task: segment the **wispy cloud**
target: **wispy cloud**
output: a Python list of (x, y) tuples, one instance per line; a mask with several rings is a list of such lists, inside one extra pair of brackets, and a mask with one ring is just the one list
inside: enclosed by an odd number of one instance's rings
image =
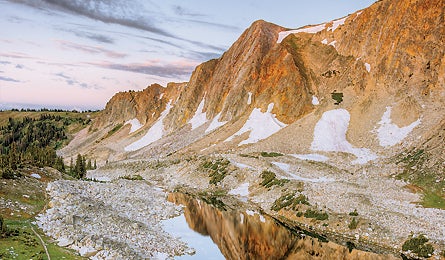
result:
[(75, 50), (90, 54), (102, 54), (107, 56), (111, 58), (122, 58), (127, 56), (126, 54), (113, 51), (100, 47), (95, 46), (91, 46), (83, 44), (80, 44), (68, 41), (62, 40), (54, 40), (64, 49), (68, 49)]
[(0, 80), (2, 81), (13, 82), (18, 83), (22, 81), (18, 80), (12, 78), (0, 76)]
[(116, 24), (124, 26), (138, 29), (168, 37), (173, 37), (175, 36), (155, 25), (153, 20), (138, 14), (143, 13), (150, 13), (149, 10), (145, 10), (145, 8), (136, 2), (132, 1), (118, 0), (99, 0), (93, 1), (71, 0), (10, 0), (8, 1), (24, 4), (41, 9), (63, 11), (61, 12), (72, 13), (83, 16), (106, 23)]
[(0, 61), (1, 66), (2, 65), (7, 65), (12, 63), (8, 61), (7, 61)]
[(194, 17), (201, 16), (205, 16), (204, 14), (196, 13), (193, 12), (181, 6), (177, 5), (173, 5), (172, 8), (175, 13), (176, 14), (180, 16), (190, 16)]
[(108, 36), (101, 34), (97, 33), (93, 33), (89, 32), (72, 30), (66, 30), (70, 32), (79, 37), (89, 39), (99, 43), (103, 43), (112, 44), (116, 41), (114, 39)]
[(95, 85), (88, 84), (84, 82), (80, 82), (74, 78), (66, 75), (62, 72), (60, 72), (53, 75), (63, 79), (68, 85), (73, 86), (77, 86), (86, 89), (101, 89), (101, 88), (94, 84)]
[(104, 68), (116, 70), (127, 71), (149, 75), (172, 78), (189, 76), (194, 69), (197, 63), (188, 61), (179, 61), (167, 64), (164, 64), (156, 60), (148, 61), (144, 63), (137, 63), (123, 64), (106, 62), (96, 63), (88, 63), (88, 64), (99, 67)]
[(21, 64), (17, 64), (15, 67), (15, 68), (20, 69), (24, 69), (25, 67), (25, 66)]
[(28, 59), (36, 59), (36, 58), (26, 54), (17, 52), (11, 52), (9, 53), (0, 53), (0, 57), (9, 58)]
[[(216, 51), (225, 51), (225, 47), (216, 46), (184, 38), (174, 34), (163, 28), (161, 24), (156, 20), (161, 19), (169, 19), (166, 15), (161, 12), (156, 12), (148, 9), (136, 1), (116, 0), (98, 0), (94, 1), (74, 0), (6, 0), (8, 1), (23, 4), (42, 10), (53, 12), (59, 11), (66, 13), (74, 14), (86, 17), (109, 24), (115, 24), (152, 33), (161, 37), (165, 37), (192, 44), (198, 47), (210, 49)], [(194, 20), (189, 21), (229, 29), (235, 29), (236, 27), (209, 22)], [(179, 6), (175, 11), (190, 17), (196, 17), (202, 15), (191, 12)], [(107, 38), (97, 37), (93, 34), (83, 36), (90, 37), (99, 41), (108, 40)], [(145, 4), (149, 3), (154, 9), (157, 9), (156, 5), (150, 1), (144, 1)]]

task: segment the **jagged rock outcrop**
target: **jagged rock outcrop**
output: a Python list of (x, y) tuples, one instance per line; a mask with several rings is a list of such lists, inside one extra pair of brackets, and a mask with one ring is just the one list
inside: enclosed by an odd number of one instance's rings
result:
[[(217, 145), (213, 140), (223, 141), (239, 130), (255, 108), (263, 113), (270, 108), (270, 114), (283, 125), (291, 125), (296, 122), (308, 131), (312, 131), (315, 123), (325, 111), (340, 108), (346, 109), (351, 116), (347, 136), (355, 147), (369, 147), (382, 152), (391, 151), (380, 146), (375, 133), (386, 107), (392, 107), (391, 122), (400, 127), (408, 126), (422, 117), (422, 127), (416, 134), (424, 136), (427, 130), (442, 121), (441, 113), (445, 97), (444, 90), (445, 67), (443, 42), (445, 34), (443, 0), (421, 1), (404, 0), (395, 2), (384, 0), (375, 3), (370, 7), (331, 22), (290, 31), (285, 28), (261, 20), (254, 22), (220, 58), (207, 61), (196, 67), (187, 83), (171, 83), (164, 87), (154, 84), (142, 91), (118, 93), (111, 99), (91, 130), (107, 129), (135, 118), (145, 127), (128, 138), (128, 132), (114, 137), (113, 146), (106, 143), (106, 132), (96, 135), (101, 138), (98, 145), (121, 154), (122, 148), (139, 139), (156, 123), (170, 102), (171, 108), (162, 119), (163, 136), (178, 134), (178, 139), (172, 138), (162, 144), (182, 142), (170, 150), (162, 148), (166, 153), (179, 150), (200, 150), (214, 144), (216, 149), (223, 150), (231, 148), (228, 144)], [(192, 118), (200, 113), (200, 126), (218, 117), (219, 122), (229, 122), (221, 128), (221, 135), (206, 136), (203, 129), (197, 134), (187, 133)], [(289, 142), (286, 151), (291, 147), (308, 149), (313, 136), (309, 135), (297, 143)], [(343, 96), (339, 103), (331, 96), (335, 91)], [(197, 147), (187, 148), (194, 143), (198, 143)], [(279, 150), (279, 142), (274, 142)], [(436, 113), (427, 113), (432, 110)]]

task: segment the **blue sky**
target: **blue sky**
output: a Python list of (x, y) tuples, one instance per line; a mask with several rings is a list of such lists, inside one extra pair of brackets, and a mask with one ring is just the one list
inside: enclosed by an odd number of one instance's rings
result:
[(372, 0), (321, 0), (305, 1), (299, 0), (251, 1), (165, 0), (161, 1), (131, 0), (0, 0), (0, 105), (1, 109), (9, 106), (26, 107), (57, 107), (69, 109), (102, 109), (114, 93), (131, 89), (140, 90), (153, 83), (159, 83), (165, 86), (167, 82), (180, 82), (188, 80), (195, 66), (207, 60), (219, 57), (254, 20), (262, 19), (289, 28), (296, 28), (309, 24), (316, 24), (342, 17), (372, 4)]

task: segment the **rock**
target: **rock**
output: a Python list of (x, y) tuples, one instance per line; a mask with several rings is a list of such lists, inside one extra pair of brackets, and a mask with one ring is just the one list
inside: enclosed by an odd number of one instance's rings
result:
[(70, 245), (74, 243), (74, 241), (73, 240), (69, 238), (62, 237), (57, 240), (58, 242), (58, 246), (65, 247)]

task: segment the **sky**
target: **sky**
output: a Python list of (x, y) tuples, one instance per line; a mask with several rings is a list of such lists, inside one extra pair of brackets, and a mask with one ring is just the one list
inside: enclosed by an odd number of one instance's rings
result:
[(228, 0), (220, 1), (198, 0), (48, 0), (0, 0), (0, 109), (17, 108), (55, 108), (84, 110), (104, 108), (106, 103), (116, 92), (130, 90), (141, 90), (154, 83), (158, 83), (164, 86), (169, 82), (187, 82), (196, 65), (208, 60), (220, 57), (242, 33), (247, 28), (255, 21), (261, 19), (292, 29), (311, 24), (316, 24), (342, 17), (371, 5), (375, 0), (313, 0), (309, 1), (297, 0)]

